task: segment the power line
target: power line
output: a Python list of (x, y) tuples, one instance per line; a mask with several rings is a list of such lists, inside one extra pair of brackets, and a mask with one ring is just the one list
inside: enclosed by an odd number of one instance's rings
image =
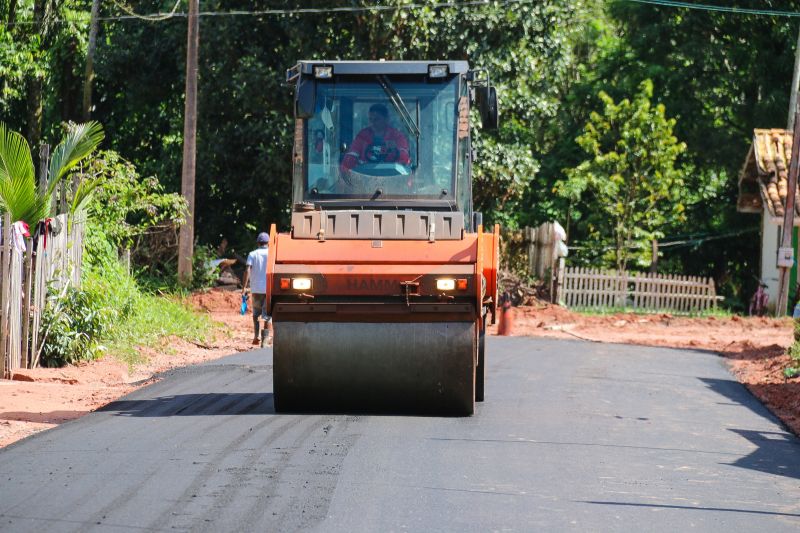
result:
[[(663, 242), (658, 240), (658, 245), (659, 249), (668, 247), (675, 248), (694, 246), (698, 246), (708, 241), (720, 240), (743, 235), (760, 231), (760, 228), (751, 228), (734, 232), (712, 235), (690, 239), (679, 240)], [(616, 249), (616, 246), (609, 246), (597, 247), (581, 245), (567, 246), (571, 250), (582, 250), (591, 249), (595, 250), (608, 251)], [(632, 244), (626, 248), (633, 249), (644, 249), (650, 245)], [(671, 240), (679, 236), (664, 237)]]
[[(253, 16), (258, 16), (353, 13), (373, 12), (406, 11), (420, 9), (439, 9), (452, 8), (457, 9), (484, 6), (504, 7), (512, 5), (534, 4), (536, 0), (471, 0), (463, 2), (452, 1), (432, 3), (418, 3), (403, 5), (381, 5), (317, 8), (309, 8), (221, 11), (206, 11), (198, 13), (198, 17)], [(672, 0), (613, 0), (617, 2), (628, 2), (656, 6), (745, 15), (800, 18), (800, 12), (790, 11), (758, 9), (695, 3)], [(132, 20), (142, 20), (150, 22), (160, 22), (175, 18), (184, 18), (189, 15), (185, 12), (177, 12), (177, 6), (181, 0), (177, 0), (175, 7), (168, 13), (161, 12), (146, 14), (138, 14), (126, 5), (116, 1), (113, 3), (128, 15), (99, 17), (98, 20), (105, 22)], [(43, 23), (32, 21), (18, 21), (13, 23), (0, 22), (0, 25), (9, 26), (38, 25)], [(56, 19), (49, 22), (55, 24), (71, 22), (67, 19)]]
[(629, 2), (664, 7), (681, 8), (711, 12), (719, 12), (746, 15), (781, 17), (800, 17), (800, 12), (775, 10), (746, 8), (708, 4), (703, 4), (671, 0), (615, 0), (618, 1)]
[[(275, 16), (321, 14), (344, 14), (351, 13), (405, 11), (421, 9), (458, 9), (478, 7), (506, 7), (512, 5), (534, 4), (537, 0), (468, 0), (463, 2), (447, 1), (431, 3), (417, 3), (401, 5), (376, 5), (341, 7), (280, 9), (220, 11), (204, 11), (197, 13), (199, 17), (259, 16)], [(174, 18), (184, 18), (189, 15), (185, 12), (176, 12), (177, 4), (170, 13), (138, 14), (115, 0), (114, 4), (128, 14), (124, 15), (99, 17), (98, 20), (105, 22), (132, 20), (144, 20), (150, 22), (157, 22), (164, 21)], [(19, 21), (12, 24), (0, 22), (6, 26), (17, 25), (30, 25), (41, 24), (34, 21)], [(68, 22), (64, 19), (54, 19), (53, 24)]]

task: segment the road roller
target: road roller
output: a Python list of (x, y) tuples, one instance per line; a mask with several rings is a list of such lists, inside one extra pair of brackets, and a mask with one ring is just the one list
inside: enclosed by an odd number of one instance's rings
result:
[(497, 94), (485, 70), (471, 69), (467, 61), (301, 61), (287, 71), (287, 82), (295, 89), (291, 229), (284, 233), (271, 226), (267, 278), (267, 310), (273, 321), (274, 404), (277, 412), (406, 412), (469, 416), (484, 397), (484, 339), (487, 321), (496, 321), (499, 226), (485, 231), (480, 214), (473, 210), (471, 174), (474, 155), (470, 137), (471, 119), (479, 119), (484, 130), (498, 128)]

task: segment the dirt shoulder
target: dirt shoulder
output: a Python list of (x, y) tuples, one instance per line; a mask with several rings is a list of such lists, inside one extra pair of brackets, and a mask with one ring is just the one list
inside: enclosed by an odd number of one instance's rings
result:
[[(579, 315), (557, 306), (542, 305), (515, 308), (512, 334), (517, 335), (562, 338), (579, 338), (584, 340), (706, 350), (717, 352), (727, 357), (734, 374), (796, 433), (800, 433), (800, 380), (786, 381), (781, 372), (789, 360), (783, 351), (792, 343), (792, 324), (790, 319), (748, 318), (684, 318), (665, 315), (643, 315), (621, 314), (598, 316)], [(169, 369), (214, 359), (251, 348), (251, 317), (239, 315), (239, 292), (214, 290), (192, 296), (193, 303), (221, 325), (211, 343), (201, 346), (177, 339), (168, 339), (160, 348), (142, 350), (148, 362), (130, 370), (123, 364), (110, 357), (82, 365), (55, 369), (35, 369), (17, 372), (12, 380), (0, 380), (0, 448), (37, 432), (79, 417), (153, 381), (155, 375)], [(489, 334), (496, 334), (496, 327), (490, 327)]]

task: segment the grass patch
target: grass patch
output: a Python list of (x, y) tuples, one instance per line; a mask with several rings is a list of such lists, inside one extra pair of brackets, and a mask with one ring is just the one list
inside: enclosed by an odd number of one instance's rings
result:
[(168, 348), (167, 339), (173, 336), (193, 342), (207, 343), (213, 334), (214, 324), (208, 316), (197, 312), (182, 297), (175, 295), (162, 295), (142, 294), (134, 302), (127, 318), (113, 330), (108, 340), (109, 352), (130, 365), (144, 362), (137, 348), (142, 346)]
[(46, 306), (42, 330), (45, 339), (42, 354), (42, 365), (55, 367), (95, 359), (106, 353), (114, 356), (131, 366), (144, 361), (138, 347), (151, 347), (169, 353), (169, 339), (174, 337), (205, 344), (213, 335), (215, 325), (207, 315), (197, 312), (187, 302), (186, 296), (181, 294), (156, 294), (140, 289), (135, 280), (116, 262), (110, 262), (101, 268), (93, 267), (84, 271), (83, 283), (80, 289), (68, 288), (58, 292), (54, 291)]
[(673, 316), (692, 317), (708, 317), (729, 318), (737, 314), (727, 309), (711, 309), (700, 312), (677, 312), (673, 310), (646, 310), (634, 308), (624, 307), (592, 308), (570, 307), (569, 310), (576, 313), (589, 316), (604, 316), (618, 314), (631, 314), (644, 316), (660, 314), (669, 314)]

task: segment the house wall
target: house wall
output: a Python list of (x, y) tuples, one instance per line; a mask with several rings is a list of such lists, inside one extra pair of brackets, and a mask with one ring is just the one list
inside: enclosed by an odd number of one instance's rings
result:
[(770, 312), (774, 311), (775, 304), (778, 298), (779, 275), (779, 271), (776, 264), (779, 244), (781, 227), (770, 222), (770, 216), (765, 208), (761, 218), (761, 241), (760, 278), (767, 286), (766, 291), (769, 296), (769, 308)]

